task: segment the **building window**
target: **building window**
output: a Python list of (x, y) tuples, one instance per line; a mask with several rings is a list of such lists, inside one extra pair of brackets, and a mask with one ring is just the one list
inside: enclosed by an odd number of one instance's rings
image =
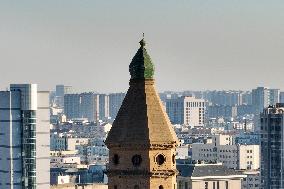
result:
[(160, 184), (159, 189), (163, 189), (165, 188), (161, 185)]
[(139, 167), (142, 161), (142, 157), (139, 155), (135, 155), (132, 157), (132, 161), (133, 165), (137, 167), (138, 165)]
[(134, 189), (139, 189), (139, 187), (140, 186), (136, 185), (135, 184)]
[(113, 161), (114, 165), (118, 165), (119, 163), (119, 158), (118, 154), (114, 154), (113, 159)]
[(219, 181), (217, 181), (217, 189), (221, 189), (219, 187)]
[(208, 189), (208, 182), (205, 182), (205, 189)]
[(229, 189), (229, 184), (227, 180), (225, 183), (225, 189)]
[(114, 189), (118, 189), (117, 185), (114, 185)]
[(175, 155), (173, 153), (172, 157), (172, 161), (174, 165), (175, 163)]
[(160, 165), (164, 164), (165, 160), (166, 160), (164, 156), (165, 155), (159, 154), (156, 158), (156, 163), (157, 161), (158, 165)]

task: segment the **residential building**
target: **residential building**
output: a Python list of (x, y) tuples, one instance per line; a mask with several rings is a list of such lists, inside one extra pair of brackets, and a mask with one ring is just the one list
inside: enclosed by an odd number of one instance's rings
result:
[(64, 96), (64, 112), (68, 120), (76, 118), (80, 118), (81, 116), (81, 95), (79, 94), (67, 94), (65, 95)]
[(60, 108), (64, 108), (64, 95), (67, 94), (73, 93), (72, 92), (72, 86), (58, 85), (56, 85), (55, 98), (56, 103)]
[(176, 153), (176, 159), (188, 159), (189, 157), (189, 152), (190, 146), (188, 145), (182, 145), (178, 147), (177, 146)]
[(87, 118), (89, 122), (90, 121), (95, 121), (99, 119), (99, 95), (92, 92), (88, 92), (90, 93), (81, 93), (80, 96), (80, 105), (79, 103), (80, 111), (80, 117), (83, 118)]
[(243, 100), (242, 96), (243, 92), (241, 91), (207, 91), (203, 92), (203, 98), (205, 99), (213, 105), (217, 105), (230, 106), (240, 105), (243, 104), (242, 100)]
[[(64, 111), (66, 115), (68, 120), (79, 118), (84, 118), (88, 119), (88, 121), (92, 122), (100, 120), (107, 120), (109, 117), (109, 96), (105, 94), (97, 94), (93, 92), (84, 92), (86, 93), (74, 94), (69, 94), (65, 95), (64, 100), (65, 105), (64, 107)], [(119, 110), (120, 104), (119, 106), (116, 104), (118, 100), (115, 96), (114, 100), (112, 97), (112, 103), (113, 107), (117, 107)]]
[(248, 106), (252, 105), (252, 92), (250, 91), (246, 91), (242, 93), (242, 104), (240, 105), (250, 105)]
[(204, 143), (192, 143), (192, 160), (198, 161), (213, 162), (221, 162), (225, 166), (232, 169), (249, 170), (251, 169), (256, 170), (260, 168), (260, 162), (259, 158), (260, 154), (260, 149), (259, 145), (243, 145), (235, 144), (234, 136), (226, 135), (214, 135), (210, 138), (206, 139)]
[(77, 145), (86, 145), (88, 144), (90, 139), (88, 138), (74, 138), (63, 136), (59, 136), (55, 134), (52, 134), (51, 137), (50, 142), (51, 150), (56, 151), (67, 150), (71, 151), (75, 150)]
[(255, 115), (259, 115), (262, 111), (263, 113), (263, 109), (266, 108), (271, 105), (274, 105), (279, 102), (279, 89), (270, 89), (266, 87), (259, 87), (257, 88), (252, 90), (252, 103)]
[(237, 106), (237, 115), (240, 116), (244, 116), (248, 114), (252, 114), (254, 113), (253, 109), (253, 105), (249, 105), (243, 104), (245, 105), (241, 105)]
[(227, 118), (232, 118), (237, 117), (238, 113), (238, 107), (236, 106), (231, 106), (215, 105), (210, 105), (212, 106), (207, 106), (207, 114), (208, 118), (216, 118), (220, 117)]
[(183, 124), (191, 126), (202, 126), (204, 125), (205, 113), (205, 101), (202, 99), (197, 99), (193, 97), (185, 96), (184, 96), (174, 99), (167, 99), (166, 102), (166, 110), (173, 125), (174, 124)]
[(260, 171), (258, 170), (245, 170), (247, 171), (242, 171), (241, 173), (247, 176), (247, 177), (242, 180), (242, 189), (260, 189), (261, 185), (260, 175)]
[(280, 103), (284, 103), (284, 92), (282, 90), (279, 95), (279, 101)]
[(125, 93), (110, 93), (109, 96), (109, 115), (113, 120), (115, 119), (118, 112), (122, 104), (123, 100), (125, 97)]
[(109, 112), (109, 96), (105, 94), (99, 94), (99, 118), (100, 120), (104, 120), (108, 119), (110, 115)]
[(242, 133), (234, 136), (235, 140), (236, 145), (237, 144), (239, 144), (246, 145), (244, 144), (251, 145), (260, 145), (260, 134), (256, 133)]
[(58, 185), (54, 185), (49, 189), (108, 189), (108, 185), (107, 184), (103, 184), (97, 183), (95, 184), (64, 184)]
[(242, 181), (247, 176), (235, 170), (229, 169), (221, 164), (206, 164), (202, 163), (200, 164), (177, 164), (177, 168), (179, 172), (177, 179), (177, 189), (242, 189)]

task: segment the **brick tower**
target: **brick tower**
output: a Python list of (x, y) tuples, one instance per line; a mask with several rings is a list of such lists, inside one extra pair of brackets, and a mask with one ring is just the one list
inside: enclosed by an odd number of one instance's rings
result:
[(154, 66), (145, 48), (145, 42), (143, 38), (140, 42), (140, 46), (129, 67), (129, 71), (131, 76), (129, 89), (106, 140), (106, 144), (110, 150), (109, 157), (110, 161), (108, 167), (109, 189), (176, 189), (176, 166), (175, 159), (176, 147), (178, 144), (178, 140), (162, 104), (158, 94), (156, 91), (153, 78), (154, 74)]

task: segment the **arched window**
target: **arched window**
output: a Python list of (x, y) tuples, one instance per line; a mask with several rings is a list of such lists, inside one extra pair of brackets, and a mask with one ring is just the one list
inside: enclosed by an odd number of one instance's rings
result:
[(159, 189), (163, 189), (165, 188), (161, 185), (160, 184)]

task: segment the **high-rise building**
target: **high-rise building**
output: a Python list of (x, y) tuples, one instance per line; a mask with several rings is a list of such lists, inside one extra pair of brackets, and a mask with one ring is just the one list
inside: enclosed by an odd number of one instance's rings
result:
[(284, 103), (284, 92), (282, 90), (279, 94), (279, 101), (280, 103)]
[(173, 189), (177, 188), (176, 183), (176, 164), (175, 160), (176, 148), (178, 144), (178, 138), (177, 138), (154, 85), (154, 66), (144, 47), (145, 43), (143, 39), (140, 43), (141, 45), (129, 66), (129, 70), (131, 75), (130, 86), (124, 100), (106, 140), (106, 144), (109, 148), (110, 160), (109, 166), (107, 171), (109, 180), (109, 189), (122, 189), (126, 188), (139, 189)]
[(0, 152), (1, 156), (0, 161), (0, 188), (29, 189), (36, 189), (34, 188), (46, 189), (50, 188), (49, 157), (49, 92), (37, 92), (37, 84), (12, 84), (10, 87), (10, 91), (0, 91), (0, 125), (1, 129), (0, 134)]
[(213, 104), (211, 105), (218, 105), (231, 106), (240, 105), (244, 102), (242, 102), (243, 98), (242, 99), (243, 92), (241, 91), (206, 91), (204, 92), (203, 93), (203, 98), (211, 103)]
[(246, 91), (242, 93), (242, 104), (240, 105), (252, 105), (252, 92), (250, 91)]
[(64, 95), (64, 112), (67, 118), (68, 119), (81, 118), (81, 95), (79, 94), (68, 94)]
[(276, 104), (276, 106), (271, 106), (265, 109), (261, 115), (260, 121), (261, 129), (261, 177), (262, 189), (284, 189), (284, 153), (283, 155), (284, 147), (284, 104)]
[(238, 114), (238, 107), (236, 106), (229, 106), (217, 105), (213, 105), (211, 106), (207, 106), (207, 114), (208, 118), (216, 118), (220, 117), (229, 118), (236, 117)]
[[(75, 94), (66, 94), (64, 98), (64, 113), (66, 114), (67, 118), (67, 119), (86, 118), (89, 120), (87, 121), (92, 121), (103, 120), (108, 119), (109, 115), (109, 96), (105, 94), (97, 94), (93, 92), (85, 92), (87, 93)], [(120, 95), (116, 96), (117, 95), (112, 95), (112, 111), (114, 115), (114, 109), (117, 109), (117, 112), (120, 107), (119, 101), (120, 99)], [(122, 98), (121, 101), (123, 100)]]
[(86, 118), (90, 121), (94, 121), (99, 119), (99, 95), (92, 92), (88, 92), (90, 93), (81, 93), (80, 96), (80, 104), (78, 104), (80, 107), (80, 116), (78, 117)]
[(110, 115), (111, 119), (115, 119), (116, 116), (122, 104), (123, 100), (125, 96), (125, 93), (112, 93), (110, 94), (109, 95), (109, 117)]
[(173, 125), (174, 124), (183, 124), (193, 126), (202, 126), (204, 125), (205, 105), (205, 100), (201, 99), (197, 99), (193, 97), (183, 96), (175, 99), (167, 99), (166, 102), (166, 110)]
[(64, 96), (65, 94), (69, 94), (72, 93), (72, 86), (58, 85), (56, 85), (56, 89), (55, 94), (56, 103), (59, 107), (63, 108), (64, 106)]
[(99, 97), (99, 119), (102, 120), (107, 119), (109, 116), (109, 96), (105, 94), (100, 94)]
[(279, 89), (271, 89), (264, 87), (259, 87), (257, 88), (252, 90), (252, 104), (254, 109), (254, 113), (257, 115), (258, 115), (262, 112), (264, 108), (266, 108), (270, 105), (274, 105), (279, 102)]
[[(97, 94), (93, 92), (85, 92), (87, 93), (75, 94), (69, 94), (65, 95), (64, 102), (64, 111), (67, 117), (67, 119), (86, 118), (90, 121), (104, 120), (108, 118), (109, 116), (109, 96), (105, 94)], [(112, 101), (113, 105), (114, 106), (119, 108), (120, 106), (114, 104), (116, 103)]]

